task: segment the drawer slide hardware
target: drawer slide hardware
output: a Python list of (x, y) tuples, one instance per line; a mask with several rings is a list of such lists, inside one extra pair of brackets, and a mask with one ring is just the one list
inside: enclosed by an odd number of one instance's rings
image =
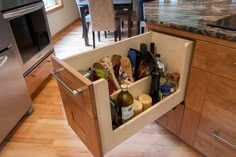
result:
[(218, 131), (214, 131), (212, 134), (216, 139), (228, 145), (234, 149), (236, 150), (236, 146), (228, 141), (219, 136), (219, 132)]
[(87, 86), (82, 87), (77, 89), (72, 89), (62, 80), (61, 79), (57, 74), (59, 72), (64, 70), (64, 68), (59, 68), (61, 69), (54, 70), (50, 73), (55, 77), (58, 82), (60, 82), (60, 84), (64, 86), (69, 92), (75, 96), (77, 96), (77, 95), (82, 93), (82, 92), (88, 88)]

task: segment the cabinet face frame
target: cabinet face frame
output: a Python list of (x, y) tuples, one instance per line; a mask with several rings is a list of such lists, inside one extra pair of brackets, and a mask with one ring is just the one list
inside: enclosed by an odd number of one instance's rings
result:
[[(108, 87), (108, 84), (106, 80), (102, 79), (92, 82), (94, 99), (96, 111), (92, 111), (93, 118), (98, 120), (98, 126), (100, 134), (101, 144), (103, 154), (105, 154), (150, 123), (170, 110), (184, 100), (186, 87), (188, 76), (194, 42), (192, 41), (179, 38), (159, 33), (151, 32), (145, 34), (124, 40), (108, 46), (101, 48), (96, 49), (92, 51), (73, 56), (60, 61), (54, 58), (55, 62), (60, 62), (74, 73), (78, 71), (87, 69), (95, 62), (106, 56), (110, 57), (114, 54), (118, 54), (122, 56), (126, 56), (129, 48), (139, 49), (139, 43), (146, 43), (155, 42), (157, 48), (160, 52), (162, 57), (165, 59), (169, 66), (169, 72), (179, 72), (180, 76), (179, 87), (177, 91), (168, 97), (154, 105), (129, 121), (113, 131), (112, 128)], [(143, 93), (149, 93), (150, 87), (151, 77), (146, 77), (130, 85), (128, 89), (135, 98), (139, 95)], [(115, 96), (120, 92), (118, 91), (111, 96)], [(170, 42), (172, 44), (170, 47)]]

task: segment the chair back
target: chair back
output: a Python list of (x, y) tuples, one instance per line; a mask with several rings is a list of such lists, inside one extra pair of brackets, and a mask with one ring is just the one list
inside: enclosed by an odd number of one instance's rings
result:
[(89, 0), (89, 11), (91, 16), (91, 20), (92, 30), (95, 31), (115, 31), (116, 29), (116, 24), (114, 12), (113, 0)]

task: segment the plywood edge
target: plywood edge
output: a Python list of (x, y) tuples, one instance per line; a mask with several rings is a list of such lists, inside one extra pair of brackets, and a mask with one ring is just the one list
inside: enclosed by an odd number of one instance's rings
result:
[(100, 79), (95, 82), (94, 83), (93, 85), (95, 100), (97, 112), (98, 121), (100, 134), (101, 142), (101, 146), (103, 150), (103, 153), (106, 153), (104, 149), (104, 145), (105, 145), (103, 138), (103, 134), (104, 130), (112, 130), (111, 112), (110, 108), (109, 93), (109, 89), (107, 81), (103, 79)]
[(140, 48), (140, 43), (147, 43), (147, 44), (151, 42), (151, 36), (152, 32), (148, 32), (139, 36), (132, 37), (106, 46), (94, 49), (95, 50), (88, 51), (71, 56), (63, 59), (66, 63), (67, 63), (72, 67), (77, 70), (85, 70), (92, 66), (95, 62), (97, 62), (101, 59), (106, 56), (111, 57), (114, 55), (127, 56), (129, 49), (131, 48), (139, 50)]
[(181, 71), (185, 72), (184, 73), (184, 76), (180, 76), (180, 79), (179, 86), (184, 88), (184, 93), (186, 93), (188, 80), (189, 76), (190, 69), (191, 65), (192, 58), (194, 46), (194, 42), (190, 41), (192, 42), (187, 42), (184, 46), (186, 50), (185, 63), (182, 67)]

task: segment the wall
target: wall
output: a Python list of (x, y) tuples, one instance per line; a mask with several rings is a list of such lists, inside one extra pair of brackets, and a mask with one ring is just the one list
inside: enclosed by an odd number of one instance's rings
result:
[(77, 7), (76, 2), (75, 0), (63, 0), (64, 7), (62, 9), (56, 10), (57, 11), (51, 13), (47, 15), (50, 29), (51, 33), (52, 36), (59, 32), (61, 30), (74, 21), (78, 18), (79, 18), (79, 12)]

